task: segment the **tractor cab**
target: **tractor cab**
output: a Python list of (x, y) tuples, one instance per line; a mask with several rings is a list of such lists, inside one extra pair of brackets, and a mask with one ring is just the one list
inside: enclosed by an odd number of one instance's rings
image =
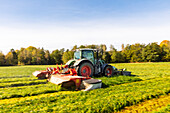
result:
[(94, 52), (93, 49), (79, 49), (81, 50), (76, 50), (74, 53), (74, 59), (78, 60), (82, 59), (86, 59), (90, 61), (94, 64), (95, 64)]

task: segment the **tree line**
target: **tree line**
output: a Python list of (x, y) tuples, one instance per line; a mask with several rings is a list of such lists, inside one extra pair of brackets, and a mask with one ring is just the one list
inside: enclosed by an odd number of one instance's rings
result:
[(116, 50), (113, 45), (110, 45), (110, 49), (108, 52), (105, 44), (97, 45), (82, 45), (78, 47), (76, 44), (71, 50), (67, 49), (66, 51), (63, 47), (63, 49), (57, 49), (51, 52), (51, 54), (49, 50), (44, 50), (44, 48), (38, 48), (31, 46), (27, 48), (21, 48), (20, 50), (16, 50), (12, 49), (5, 55), (1, 52), (0, 53), (0, 66), (19, 65), (47, 65), (60, 64), (64, 64), (73, 57), (74, 52), (73, 50), (81, 48), (83, 48), (102, 49), (103, 53), (101, 57), (101, 59), (105, 60), (108, 63), (120, 63), (139, 62), (169, 62), (170, 60), (170, 41), (166, 40), (164, 40), (159, 45), (156, 43), (142, 44), (138, 43), (130, 45), (131, 44), (126, 45), (122, 44), (122, 50), (120, 51)]

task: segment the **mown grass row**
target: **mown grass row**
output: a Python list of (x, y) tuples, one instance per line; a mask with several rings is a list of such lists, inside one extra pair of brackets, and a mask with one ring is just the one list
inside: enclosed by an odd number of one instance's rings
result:
[(30, 76), (29, 77), (17, 78), (12, 78), (14, 77), (8, 78), (6, 78), (0, 79), (0, 83), (8, 83), (15, 82), (19, 82), (24, 81), (22, 82), (27, 81), (36, 81), (38, 79), (36, 77)]
[(45, 80), (41, 81), (43, 80), (39, 81), (41, 80), (35, 80), (33, 81), (22, 81), (16, 82), (2, 83), (0, 84), (0, 88), (14, 87), (23, 86), (33, 85), (42, 84), (46, 84), (47, 82)]
[[(46, 80), (34, 80), (36, 81), (31, 81), (15, 82), (6, 83), (0, 84), (0, 99), (4, 99), (18, 97), (23, 97), (28, 96), (41, 94), (46, 93), (50, 93), (59, 91), (63, 90), (60, 87), (60, 86), (50, 83), (46, 82)], [(102, 87), (104, 88), (108, 87), (125, 83), (136, 82), (136, 81), (140, 81), (141, 79), (135, 77), (123, 76), (115, 76), (108, 79), (107, 77), (101, 77), (97, 79), (101, 79), (103, 84)]]
[(66, 94), (58, 95), (47, 97), (42, 97), (31, 100), (26, 100), (18, 101), (14, 104), (7, 103), (5, 104), (0, 104), (0, 110), (3, 112), (32, 112), (30, 111), (39, 112), (54, 112), (52, 111), (59, 112), (79, 112), (77, 113), (84, 112), (112, 112), (117, 111), (125, 107), (126, 106), (134, 105), (145, 100), (148, 100), (157, 97), (161, 95), (166, 95), (170, 93), (170, 80), (169, 78), (163, 79), (165, 78), (158, 78), (160, 79), (156, 79), (143, 81), (120, 85), (112, 86), (106, 88), (93, 90), (88, 92), (81, 92), (73, 94)]
[(61, 91), (61, 87), (59, 85), (51, 84), (53, 83), (48, 83), (46, 84), (33, 85), (27, 86), (14, 87), (2, 88), (0, 90), (0, 100), (3, 99), (15, 98), (30, 96), (42, 94), (49, 93), (58, 92), (56, 91)]

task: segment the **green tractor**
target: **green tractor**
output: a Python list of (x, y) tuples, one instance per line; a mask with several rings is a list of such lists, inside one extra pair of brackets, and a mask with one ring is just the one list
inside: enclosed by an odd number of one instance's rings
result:
[(93, 76), (103, 76), (110, 77), (116, 74), (130, 75), (131, 72), (129, 72), (122, 70), (119, 71), (114, 67), (106, 63), (98, 57), (101, 56), (102, 56), (102, 52), (96, 49), (77, 49), (74, 53), (74, 58), (66, 63), (65, 66), (60, 68), (57, 65), (57, 68), (50, 68), (52, 67), (47, 68), (47, 70), (40, 71), (36, 71), (32, 74), (35, 76), (39, 78), (47, 79), (50, 82), (59, 85), (60, 83), (62, 87), (69, 88), (73, 86), (75, 86), (76, 91), (77, 90), (82, 89), (86, 89), (83, 91), (93, 90), (91, 89), (101, 88), (102, 84), (101, 80), (99, 80), (91, 78)]
[(114, 75), (116, 73), (117, 69), (114, 67), (108, 64), (104, 61), (99, 58), (99, 53), (102, 54), (102, 52), (96, 49), (79, 49), (75, 50), (74, 54), (74, 58), (70, 60), (65, 64), (68, 65), (69, 68), (75, 68), (75, 71), (76, 69), (78, 75), (81, 76), (90, 76), (88, 77), (97, 76), (101, 76), (101, 75), (103, 76), (110, 77)]

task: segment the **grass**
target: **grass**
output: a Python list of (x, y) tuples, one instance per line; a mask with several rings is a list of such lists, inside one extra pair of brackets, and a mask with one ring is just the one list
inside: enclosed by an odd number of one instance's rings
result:
[(136, 75), (136, 76), (141, 78), (142, 79), (146, 80), (147, 79), (162, 78), (166, 77), (170, 77), (170, 62), (163, 62), (159, 63), (126, 63), (110, 64), (118, 68), (119, 69), (121, 69), (126, 68), (127, 70), (132, 72), (132, 75)]
[(167, 106), (160, 109), (158, 110), (160, 111), (156, 111), (152, 113), (170, 113), (170, 105), (167, 105)]
[[(18, 66), (0, 67), (0, 110), (2, 113), (13, 112), (57, 112), (103, 112), (109, 112), (118, 111), (124, 108), (124, 107), (134, 105), (146, 100), (149, 100), (155, 98), (159, 98), (160, 95), (168, 95), (170, 91), (170, 63), (169, 62), (165, 63), (129, 63), (115, 64), (111, 64), (119, 69), (123, 68), (127, 68), (128, 71), (131, 71), (134, 76), (116, 76), (108, 78), (106, 77), (100, 77), (96, 79), (101, 79), (103, 84), (103, 88), (90, 91), (86, 92), (78, 91), (63, 91), (59, 86), (46, 82), (46, 80), (39, 80), (32, 75), (32, 72), (39, 70), (44, 70), (48, 67), (56, 67), (54, 66), (46, 66), (48, 65), (40, 66), (39, 65), (33, 66)], [(165, 110), (169, 109), (168, 106)]]
[(170, 86), (169, 88), (170, 83), (170, 79), (168, 79), (164, 80), (160, 78), (161, 79), (149, 80), (140, 82), (136, 82), (132, 83), (113, 86), (107, 87), (109, 88), (99, 89), (93, 90), (89, 92), (85, 92), (79, 91), (78, 93), (57, 95), (44, 97), (31, 100), (27, 100), (17, 101), (17, 103), (13, 104), (2, 104), (0, 107), (1, 111), (6, 112), (29, 112), (30, 110), (34, 110), (34, 112), (42, 112), (55, 111), (66, 112), (64, 111), (71, 112), (81, 112), (83, 109), (83, 112), (110, 112), (117, 111), (125, 107), (126, 106), (128, 106), (136, 104), (145, 100), (148, 100), (157, 97), (161, 95), (167, 95), (170, 91)]

